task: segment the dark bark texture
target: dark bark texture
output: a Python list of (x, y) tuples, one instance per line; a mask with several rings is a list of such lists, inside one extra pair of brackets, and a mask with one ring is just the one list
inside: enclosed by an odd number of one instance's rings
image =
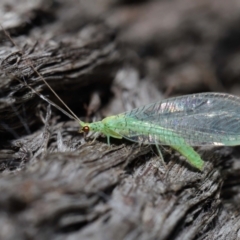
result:
[(104, 136), (90, 133), (86, 137), (78, 132), (79, 122), (71, 120), (40, 97), (31, 88), (57, 104), (62, 105), (49, 90), (34, 69), (36, 69), (74, 112), (84, 121), (94, 121), (172, 96), (208, 91), (228, 92), (240, 96), (240, 0), (160, 0), (156, 1), (90, 0), (39, 0), (33, 1), (1, 0), (0, 8), (0, 97), (0, 239), (9, 240), (41, 239), (68, 240), (90, 239), (103, 240), (226, 240), (240, 239), (240, 149), (227, 147), (200, 147), (196, 149), (205, 161), (204, 171), (200, 172), (188, 165), (184, 158), (169, 147), (162, 148), (164, 163), (160, 159), (154, 146), (144, 146), (124, 140), (111, 139), (110, 148)]

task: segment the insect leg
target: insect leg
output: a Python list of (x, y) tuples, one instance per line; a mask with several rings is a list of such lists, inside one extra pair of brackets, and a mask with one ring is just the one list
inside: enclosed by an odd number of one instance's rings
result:
[(110, 145), (110, 135), (106, 135), (107, 139), (107, 143), (109, 147)]
[[(93, 134), (94, 137), (92, 141), (88, 142), (90, 144), (94, 143), (97, 138), (99, 137), (99, 133), (95, 132), (97, 133)], [(87, 134), (85, 132), (84, 134), (84, 138), (87, 143), (88, 140), (86, 138)], [(90, 138), (92, 136), (91, 134)]]
[(98, 135), (94, 137), (94, 138), (90, 143), (90, 144), (94, 143), (98, 136)]
[(166, 167), (166, 162), (165, 164), (164, 159), (162, 153), (158, 144), (156, 142), (155, 145), (159, 156), (160, 158), (160, 160), (164, 167)]

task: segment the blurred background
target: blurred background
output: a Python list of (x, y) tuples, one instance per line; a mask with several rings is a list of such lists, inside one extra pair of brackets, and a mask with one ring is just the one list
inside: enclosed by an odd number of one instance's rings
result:
[[(16, 51), (25, 47), (25, 60), (29, 57), (28, 53), (32, 54), (31, 60), (54, 89), (59, 92), (64, 101), (81, 117), (92, 117), (97, 114), (99, 119), (105, 116), (120, 113), (142, 105), (160, 100), (167, 97), (192, 93), (205, 92), (226, 92), (239, 95), (239, 50), (240, 32), (239, 28), (240, 14), (240, 1), (209, 0), (193, 1), (188, 0), (156, 1), (129, 1), (113, 0), (86, 1), (80, 0), (60, 1), (17, 1), (1, 1), (1, 17), (0, 21), (4, 29), (8, 31), (12, 37), (16, 37), (14, 51), (9, 40), (2, 31), (2, 69), (6, 76), (11, 74), (19, 78), (31, 81), (35, 76), (35, 87), (39, 78), (30, 71), (25, 62), (20, 60), (21, 67), (9, 63), (9, 59), (4, 59), (11, 53), (17, 60)], [(7, 119), (4, 121), (13, 122), (9, 127), (17, 129), (22, 127), (16, 125), (16, 120)], [(42, 86), (40, 91), (49, 96), (49, 92), (45, 93), (46, 87)], [(28, 118), (28, 125), (32, 125), (36, 120)], [(35, 111), (36, 104), (32, 104), (31, 111)], [(66, 59), (64, 63), (58, 64), (61, 59)], [(1, 95), (6, 96), (4, 88)]]
[(1, 0), (0, 5), (0, 104), (0, 197), (0, 239), (101, 239), (106, 240), (119, 239), (170, 239), (201, 239), (232, 240), (239, 239), (240, 219), (239, 203), (240, 197), (240, 183), (239, 148), (197, 149), (203, 155), (207, 165), (202, 173), (193, 169), (177, 154), (168, 147), (163, 148), (164, 166), (151, 146), (139, 146), (124, 140), (111, 140), (111, 149), (106, 145), (106, 138), (100, 135), (95, 142), (90, 142), (96, 135), (86, 138), (78, 132), (79, 124), (49, 105), (45, 97), (64, 108), (42, 81), (35, 68), (82, 121), (94, 121), (173, 96), (204, 92), (225, 92), (240, 96), (240, 0), (67, 0)]

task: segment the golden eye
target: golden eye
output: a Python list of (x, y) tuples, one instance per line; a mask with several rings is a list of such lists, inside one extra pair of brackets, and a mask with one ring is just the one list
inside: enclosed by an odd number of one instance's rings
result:
[(87, 134), (90, 130), (89, 126), (84, 126), (82, 129), (83, 132)]

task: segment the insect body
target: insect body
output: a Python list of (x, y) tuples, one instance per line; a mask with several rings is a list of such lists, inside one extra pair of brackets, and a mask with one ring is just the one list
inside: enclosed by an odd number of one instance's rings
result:
[[(58, 109), (70, 117), (78, 121), (81, 127), (80, 131), (87, 133), (90, 131), (96, 132), (100, 132), (106, 135), (108, 140), (108, 144), (110, 144), (110, 137), (117, 138), (125, 138), (131, 141), (147, 144), (164, 145), (169, 145), (185, 156), (188, 162), (197, 169), (202, 170), (204, 163), (200, 156), (191, 146), (214, 145), (222, 145), (231, 146), (240, 145), (240, 97), (222, 93), (204, 93), (188, 95), (168, 99), (134, 109), (130, 111), (114, 116), (106, 117), (101, 121), (90, 123), (86, 123), (80, 120), (62, 100), (35, 68), (31, 66), (41, 79), (62, 103), (68, 109), (69, 113), (57, 106)], [(26, 86), (46, 101), (44, 97), (27, 84)], [(47, 100), (51, 104), (55, 106), (51, 101)]]
[(145, 106), (114, 116), (106, 117), (102, 121), (91, 123), (85, 123), (80, 120), (81, 131), (86, 132), (90, 131), (101, 132), (106, 135), (110, 144), (110, 137), (117, 138), (125, 138), (131, 141), (145, 143), (143, 144), (169, 145), (185, 156), (189, 163), (201, 171), (204, 163), (199, 154), (191, 146), (214, 145), (224, 145), (229, 146), (240, 145), (240, 98), (232, 95), (221, 93), (201, 93), (168, 99)]
[(125, 138), (131, 141), (145, 144), (168, 145), (172, 147), (182, 154), (190, 164), (200, 170), (203, 169), (204, 162), (196, 151), (191, 146), (213, 145), (220, 146), (231, 146), (240, 145), (240, 97), (222, 93), (204, 93), (181, 96), (182, 97), (171, 98), (141, 107), (134, 109), (130, 111), (113, 116), (106, 117), (101, 121), (90, 123), (86, 123), (80, 120), (62, 100), (49, 85), (41, 75), (34, 69), (41, 79), (70, 112), (68, 113), (55, 104), (48, 100), (28, 85), (25, 85), (46, 101), (56, 107), (69, 117), (78, 121), (81, 127), (80, 132), (88, 133), (89, 131), (100, 132), (107, 136), (109, 146), (111, 137), (120, 139)]
[[(90, 131), (101, 132), (107, 136), (108, 144), (110, 144), (110, 137), (117, 138), (125, 138), (131, 141), (147, 144), (164, 145), (169, 145), (185, 156), (189, 163), (200, 170), (202, 170), (204, 163), (199, 154), (191, 146), (212, 145), (222, 145), (231, 146), (240, 145), (240, 97), (222, 93), (204, 93), (188, 95), (180, 97), (172, 98), (134, 109), (130, 111), (114, 116), (107, 117), (100, 121), (92, 123), (86, 123), (80, 120), (62, 100), (56, 93), (42, 76), (35, 68), (33, 64), (29, 61), (30, 66), (40, 78), (62, 103), (68, 109), (69, 113), (50, 101), (19, 78), (15, 78), (29, 88), (43, 99), (57, 108), (69, 117), (79, 121), (82, 131), (86, 133)], [(6, 33), (6, 31), (2, 28), (13, 44), (14, 43), (10, 36)]]

